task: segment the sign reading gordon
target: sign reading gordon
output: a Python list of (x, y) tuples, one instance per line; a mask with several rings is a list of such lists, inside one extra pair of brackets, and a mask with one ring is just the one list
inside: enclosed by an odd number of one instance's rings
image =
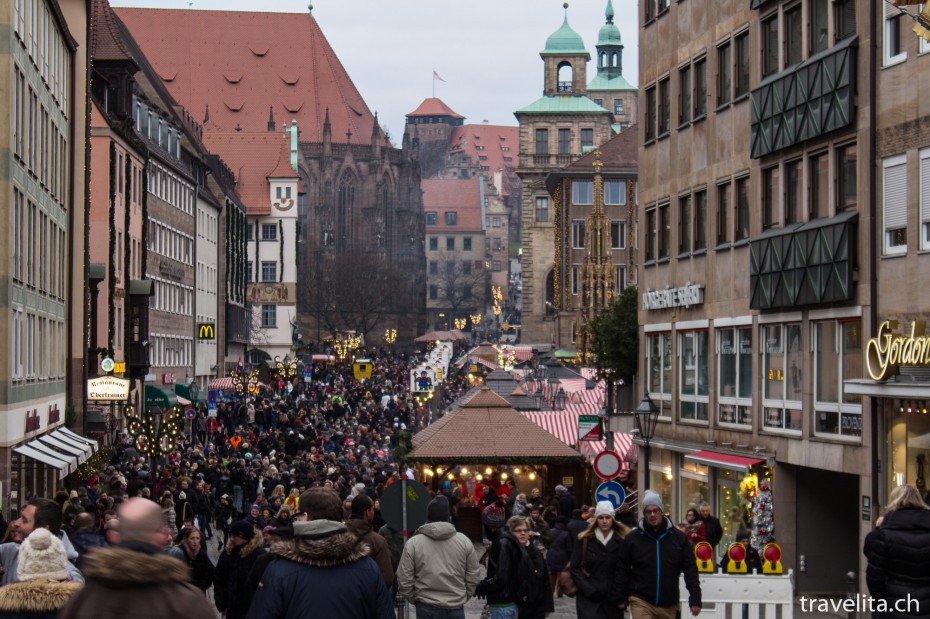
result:
[(87, 401), (100, 401), (127, 400), (129, 396), (131, 380), (110, 376), (102, 376), (87, 381)]
[(910, 334), (896, 334), (891, 331), (897, 327), (897, 321), (883, 321), (879, 327), (877, 336), (869, 340), (867, 344), (867, 368), (870, 376), (873, 380), (882, 381), (890, 377), (896, 370), (899, 365), (925, 366), (930, 364), (930, 336), (924, 336), (924, 320), (917, 320), (911, 323)]

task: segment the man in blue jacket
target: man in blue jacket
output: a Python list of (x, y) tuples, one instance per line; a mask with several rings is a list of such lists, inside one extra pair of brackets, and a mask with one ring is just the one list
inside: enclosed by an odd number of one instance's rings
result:
[(342, 521), (342, 502), (338, 494), (328, 488), (311, 488), (299, 496), (299, 511), (293, 524), (294, 539), (277, 541), (270, 550), (277, 557), (265, 570), (249, 611), (248, 619), (295, 619), (307, 617), (331, 617), (343, 619), (394, 619), (393, 600), (376, 563), (369, 557), (370, 547), (346, 529)]
[(675, 619), (679, 604), (679, 579), (683, 572), (689, 594), (689, 604), (692, 615), (697, 616), (702, 608), (700, 583), (691, 545), (685, 534), (678, 530), (664, 514), (664, 507), (658, 494), (646, 490), (642, 501), (643, 517), (638, 526), (627, 535), (620, 549), (620, 569), (618, 575), (618, 586), (622, 609), (629, 605), (633, 619)]

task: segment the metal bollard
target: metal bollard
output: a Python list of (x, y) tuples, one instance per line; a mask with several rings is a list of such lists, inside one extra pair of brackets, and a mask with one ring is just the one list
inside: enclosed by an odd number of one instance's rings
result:
[(857, 614), (855, 610), (857, 606), (856, 602), (857, 598), (857, 577), (855, 571), (848, 571), (846, 577), (848, 587), (847, 594), (847, 599), (853, 600), (851, 607), (847, 614), (848, 619), (856, 619)]

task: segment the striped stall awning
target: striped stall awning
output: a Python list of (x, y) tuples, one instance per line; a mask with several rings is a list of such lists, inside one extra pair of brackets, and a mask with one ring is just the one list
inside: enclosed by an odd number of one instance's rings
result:
[[(625, 433), (614, 433), (614, 451), (620, 458), (624, 465), (624, 470), (629, 469), (631, 464), (636, 462), (638, 458), (638, 448), (633, 442), (633, 435)], [(606, 440), (601, 440), (597, 441), (583, 441), (579, 450), (591, 460), (600, 453), (606, 449)]]
[(583, 367), (579, 369), (579, 373), (586, 379), (591, 380), (597, 380), (596, 374), (598, 369), (589, 367)]
[(533, 347), (529, 345), (508, 345), (507, 350), (515, 352), (515, 359), (517, 362), (521, 362), (529, 360), (533, 357)]
[(576, 417), (579, 415), (598, 415), (602, 406), (597, 403), (588, 403), (566, 402), (563, 411), (573, 413)]
[(234, 390), (234, 385), (232, 377), (219, 377), (211, 380), (208, 385), (208, 388), (212, 390)]
[(547, 431), (555, 436), (564, 443), (570, 446), (575, 446), (578, 442), (578, 414), (570, 411), (548, 411), (544, 412), (534, 411), (522, 411), (523, 415)]

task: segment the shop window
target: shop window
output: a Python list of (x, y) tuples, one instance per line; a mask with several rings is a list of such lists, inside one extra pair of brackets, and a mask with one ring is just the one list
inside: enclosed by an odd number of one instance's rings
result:
[(815, 433), (854, 437), (862, 437), (861, 402), (859, 396), (845, 393), (843, 385), (845, 381), (862, 377), (862, 357), (861, 324), (858, 318), (854, 320), (821, 321), (813, 324), (814, 358)]
[(671, 350), (671, 333), (666, 332), (647, 335), (647, 371), (649, 383), (649, 392), (654, 398), (665, 394), (670, 398), (672, 391)]
[(649, 475), (649, 489), (659, 494), (663, 504), (667, 510), (671, 511), (672, 505), (671, 501), (672, 487), (674, 479), (673, 456), (672, 452), (656, 448), (652, 448), (650, 452)]
[(801, 404), (803, 381), (802, 368), (804, 367), (801, 340), (801, 325), (797, 323), (762, 326), (761, 331), (763, 411), (763, 428), (769, 430), (786, 430), (800, 432), (802, 427), (802, 417)]
[(709, 487), (708, 478), (709, 470), (708, 466), (684, 460), (680, 470), (680, 521), (685, 520), (685, 515), (688, 509), (698, 509), (702, 503), (709, 502)]
[(930, 413), (930, 402), (923, 400), (903, 400), (887, 398), (879, 400), (882, 404), (887, 435), (884, 444), (885, 480), (888, 490), (904, 484), (914, 484), (924, 493), (928, 487), (927, 476), (930, 472), (930, 439)]
[(751, 397), (752, 385), (752, 327), (725, 328), (717, 331), (718, 357), (718, 423), (725, 424), (752, 425), (752, 401)]
[(747, 506), (752, 504), (755, 485), (755, 476), (751, 473), (744, 473), (726, 469), (716, 469), (717, 491), (717, 502), (715, 514), (720, 521), (723, 534), (718, 550), (722, 551), (735, 541), (736, 533), (740, 530), (750, 530), (749, 513)]
[(708, 422), (709, 389), (708, 382), (708, 331), (690, 331), (679, 333), (679, 419)]

